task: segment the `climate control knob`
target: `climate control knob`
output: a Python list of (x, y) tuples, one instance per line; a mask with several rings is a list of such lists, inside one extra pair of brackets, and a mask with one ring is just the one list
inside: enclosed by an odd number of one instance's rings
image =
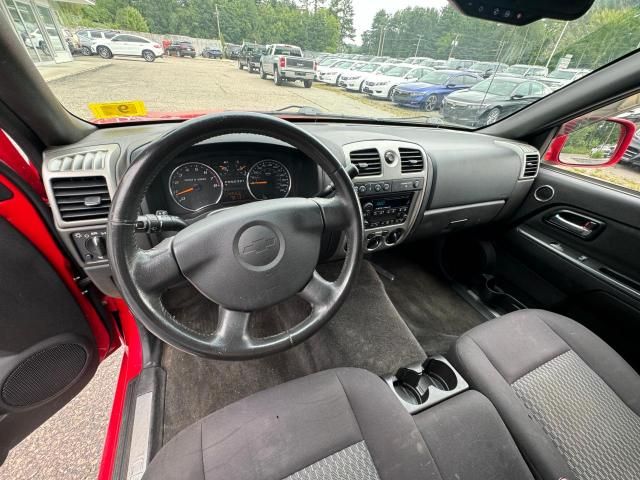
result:
[(403, 233), (403, 229), (398, 229), (391, 231), (387, 236), (385, 241), (387, 245), (393, 245), (397, 243), (400, 239)]

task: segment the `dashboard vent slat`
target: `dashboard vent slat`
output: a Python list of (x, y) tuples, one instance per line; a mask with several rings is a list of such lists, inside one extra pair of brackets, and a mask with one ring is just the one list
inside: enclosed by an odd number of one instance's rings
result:
[(359, 172), (358, 177), (378, 175), (381, 174), (381, 159), (379, 151), (373, 147), (368, 149), (351, 151), (350, 156), (351, 163), (357, 167)]
[(99, 176), (93, 177), (79, 177), (57, 178), (51, 179), (51, 185), (54, 195), (54, 199), (61, 217), (65, 221), (93, 220), (104, 219), (108, 217), (111, 204), (111, 200), (105, 177)]
[(540, 160), (538, 154), (526, 154), (525, 157), (525, 161), (523, 170), (522, 174), (522, 178), (531, 178), (536, 176), (538, 172)]
[(417, 149), (407, 148), (399, 148), (399, 152), (401, 161), (401, 172), (406, 173), (421, 172), (424, 168), (424, 159), (423, 155), (421, 151)]
[(105, 160), (109, 153), (108, 149), (101, 149), (99, 150), (84, 152), (72, 155), (63, 156), (51, 159), (48, 164), (48, 170), (52, 172), (88, 171), (91, 170), (102, 170), (105, 166)]

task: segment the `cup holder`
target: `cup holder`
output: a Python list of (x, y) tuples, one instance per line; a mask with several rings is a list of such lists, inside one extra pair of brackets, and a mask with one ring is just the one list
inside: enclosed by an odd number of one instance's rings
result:
[(456, 373), (451, 366), (438, 359), (431, 359), (426, 362), (423, 375), (427, 375), (430, 379), (433, 386), (444, 391), (454, 391), (458, 384)]
[(385, 377), (385, 380), (410, 413), (416, 413), (467, 389), (468, 385), (444, 357), (436, 356), (426, 360), (425, 362), (407, 367), (400, 368), (395, 375)]

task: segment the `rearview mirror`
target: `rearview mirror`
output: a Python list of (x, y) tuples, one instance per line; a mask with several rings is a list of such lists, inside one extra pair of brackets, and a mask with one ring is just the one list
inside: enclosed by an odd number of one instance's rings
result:
[(525, 25), (543, 18), (562, 20), (574, 20), (585, 14), (593, 4), (594, 0), (565, 0), (561, 1), (553, 0), (497, 0), (492, 4), (488, 5), (483, 2), (472, 0), (449, 0), (464, 14), (473, 17), (504, 23), (516, 25)]
[(562, 127), (561, 132), (552, 142), (545, 156), (546, 160), (550, 163), (591, 168), (604, 167), (616, 164), (622, 157), (631, 142), (636, 130), (635, 124), (629, 120), (618, 118), (613, 118), (594, 120), (584, 118), (569, 122)]

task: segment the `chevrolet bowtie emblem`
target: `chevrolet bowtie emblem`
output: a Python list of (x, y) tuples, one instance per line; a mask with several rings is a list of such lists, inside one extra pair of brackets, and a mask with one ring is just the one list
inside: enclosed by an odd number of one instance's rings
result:
[(253, 253), (255, 254), (259, 254), (268, 250), (274, 247), (276, 243), (276, 237), (264, 237), (255, 240), (244, 246), (242, 250), (242, 255), (248, 255)]

